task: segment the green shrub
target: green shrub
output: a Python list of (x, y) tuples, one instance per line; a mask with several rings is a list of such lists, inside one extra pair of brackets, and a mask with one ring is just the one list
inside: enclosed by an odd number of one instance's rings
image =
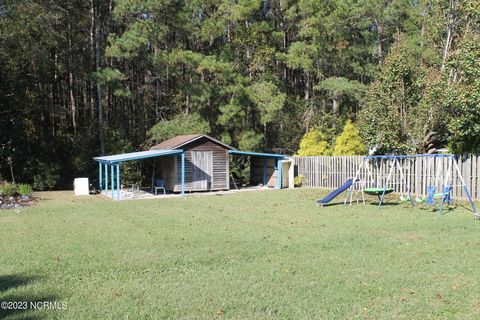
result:
[(295, 177), (294, 178), (294, 186), (296, 187), (301, 187), (305, 180), (305, 176), (301, 174)]
[(57, 164), (53, 164), (39, 163), (38, 165), (39, 173), (33, 175), (33, 182), (32, 187), (36, 190), (41, 191), (54, 189), (58, 184), (61, 180), (61, 167)]
[(14, 184), (10, 183), (6, 183), (1, 187), (2, 189), (2, 193), (6, 196), (15, 196), (15, 195), (17, 192), (17, 186)]
[(21, 195), (30, 196), (32, 193), (32, 186), (28, 184), (20, 184), (18, 187), (18, 191)]

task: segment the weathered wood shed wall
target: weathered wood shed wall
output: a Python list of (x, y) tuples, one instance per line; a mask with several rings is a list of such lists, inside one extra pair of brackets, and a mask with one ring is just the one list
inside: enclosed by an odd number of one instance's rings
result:
[[(221, 143), (205, 135), (193, 136), (182, 136), (171, 139), (154, 147), (155, 148), (165, 148), (180, 149), (184, 150), (185, 158), (185, 192), (200, 191), (229, 190), (229, 157), (228, 150), (232, 149), (227, 145)], [(162, 177), (165, 181), (166, 186), (170, 191), (177, 192), (181, 192), (181, 159), (178, 155), (174, 157), (163, 157), (160, 161), (161, 173), (158, 177)], [(179, 137), (185, 137), (183, 140)]]

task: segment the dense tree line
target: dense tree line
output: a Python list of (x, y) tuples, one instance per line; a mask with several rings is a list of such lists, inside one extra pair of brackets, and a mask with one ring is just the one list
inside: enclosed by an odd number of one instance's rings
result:
[(422, 0), (418, 1), (340, 0), (215, 0), (22, 0), (0, 0), (0, 177), (34, 183), (36, 189), (68, 187), (73, 176), (91, 174), (96, 170), (91, 156), (144, 149), (154, 142), (182, 133), (204, 132), (242, 149), (280, 152), (292, 154), (298, 151), (301, 138), (312, 129), (320, 133), (327, 150), (332, 150), (347, 121), (352, 120), (359, 128), (365, 145), (380, 152), (428, 152), (447, 145), (456, 152), (479, 152), (480, 122), (480, 89), (479, 0)]

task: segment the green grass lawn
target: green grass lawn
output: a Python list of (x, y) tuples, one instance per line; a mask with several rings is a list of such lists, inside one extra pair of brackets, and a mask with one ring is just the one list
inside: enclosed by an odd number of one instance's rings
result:
[(440, 217), (430, 208), (411, 208), (406, 204), (384, 206), (380, 211), (372, 204), (344, 207), (340, 205), (316, 207), (315, 200), (327, 192), (316, 190), (284, 190), (276, 191), (239, 193), (220, 196), (190, 197), (173, 199), (113, 202), (100, 196), (74, 198), (69, 192), (42, 193), (39, 205), (19, 210), (0, 210), (0, 301), (57, 301), (67, 303), (67, 308), (62, 310), (10, 311), (0, 310), (0, 318), (119, 319), (340, 319), (348, 318), (398, 319), (480, 319), (480, 225), (464, 207), (460, 206)]

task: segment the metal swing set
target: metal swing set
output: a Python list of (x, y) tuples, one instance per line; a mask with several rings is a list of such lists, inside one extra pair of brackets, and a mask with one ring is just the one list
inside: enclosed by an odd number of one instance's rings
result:
[[(400, 193), (400, 200), (410, 202), (413, 207), (417, 203), (425, 203), (429, 205), (436, 205), (435, 198), (440, 199), (440, 204), (437, 213), (442, 215), (444, 206), (452, 203), (453, 199), (453, 187), (462, 187), (469, 202), (476, 220), (480, 220), (480, 215), (476, 210), (467, 186), (463, 178), (455, 155), (451, 154), (420, 154), (418, 155), (388, 155), (368, 156), (364, 157), (357, 171), (344, 201), (344, 206), (349, 202), (351, 206), (354, 194), (356, 194), (357, 204), (359, 201), (358, 193), (360, 193), (362, 202), (365, 206), (365, 199), (364, 194), (375, 195), (378, 197), (378, 209), (384, 204), (385, 195), (394, 192)], [(423, 167), (423, 177), (422, 181), (427, 194), (420, 194), (416, 189), (415, 200), (412, 194), (412, 165), (414, 161), (420, 158), (426, 158), (426, 166)], [(455, 172), (459, 184), (454, 184), (453, 172)]]

